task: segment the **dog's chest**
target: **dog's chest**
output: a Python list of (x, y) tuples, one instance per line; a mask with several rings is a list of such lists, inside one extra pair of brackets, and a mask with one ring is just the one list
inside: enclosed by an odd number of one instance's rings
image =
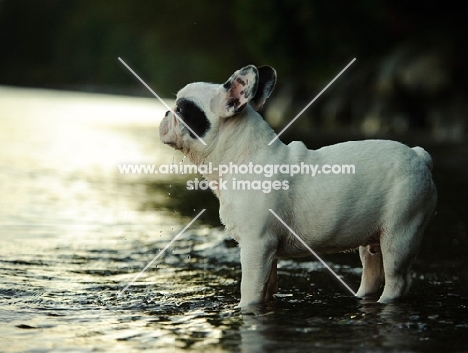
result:
[(224, 200), (220, 197), (220, 208), (219, 213), (220, 219), (222, 223), (225, 227), (226, 232), (235, 240), (238, 242), (240, 241), (240, 233), (239, 228), (236, 223), (237, 223), (234, 216), (233, 217), (234, 209), (232, 202)]

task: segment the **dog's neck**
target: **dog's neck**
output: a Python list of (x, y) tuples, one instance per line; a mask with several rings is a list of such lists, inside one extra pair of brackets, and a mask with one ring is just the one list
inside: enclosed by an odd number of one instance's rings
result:
[[(183, 151), (193, 164), (199, 165), (211, 163), (213, 167), (217, 167), (221, 165), (228, 165), (231, 163), (239, 165), (257, 161), (258, 156), (275, 155), (277, 149), (284, 145), (280, 140), (276, 140), (272, 145), (268, 145), (276, 136), (276, 134), (267, 122), (259, 114), (249, 107), (246, 113), (229, 118), (220, 120), (219, 129), (215, 139), (209, 142), (205, 150), (208, 153), (201, 154), (196, 151)], [(219, 180), (217, 173), (203, 175), (208, 180)], [(244, 119), (249, 119), (248, 124)], [(261, 163), (267, 162), (263, 159)], [(261, 152), (265, 149), (265, 153)]]

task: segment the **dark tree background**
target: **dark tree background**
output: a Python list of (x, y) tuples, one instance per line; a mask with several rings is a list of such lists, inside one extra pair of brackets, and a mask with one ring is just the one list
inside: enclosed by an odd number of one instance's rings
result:
[[(431, 131), (442, 139), (452, 136), (458, 140), (464, 138), (466, 117), (467, 52), (466, 47), (467, 7), (464, 3), (447, 1), (379, 1), (371, 0), (343, 1), (273, 0), (194, 1), (84, 0), (0, 0), (0, 84), (6, 85), (85, 90), (90, 91), (150, 95), (116, 58), (121, 57), (163, 96), (171, 96), (185, 84), (197, 80), (222, 82), (235, 70), (247, 64), (270, 65), (277, 69), (279, 77), (276, 101), (285, 102), (292, 111), (297, 111), (309, 100), (355, 56), (357, 60), (336, 86), (331, 88), (310, 114), (309, 125), (355, 127), (369, 133), (406, 130), (414, 127)], [(280, 119), (271, 119), (279, 126), (285, 123)], [(450, 115), (450, 119), (441, 118)]]

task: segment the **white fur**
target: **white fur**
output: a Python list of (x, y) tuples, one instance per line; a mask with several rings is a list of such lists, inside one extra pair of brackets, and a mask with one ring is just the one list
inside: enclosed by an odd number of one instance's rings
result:
[[(250, 104), (236, 115), (228, 114), (224, 106), (231, 93), (221, 85), (198, 83), (188, 85), (178, 93), (178, 98), (191, 99), (203, 109), (211, 124), (209, 131), (203, 136), (206, 146), (196, 139), (190, 137), (187, 130), (170, 113), (165, 117), (160, 128), (161, 140), (184, 152), (195, 164), (210, 163), (214, 165), (241, 164), (298, 164), (302, 162), (313, 165), (351, 164), (355, 166), (355, 174), (338, 175), (330, 174), (288, 176), (283, 174), (275, 175), (270, 180), (287, 180), (290, 188), (266, 193), (262, 191), (216, 190), (220, 203), (220, 217), (230, 235), (239, 242), (241, 250), (242, 278), (240, 307), (268, 300), (277, 291), (276, 258), (306, 256), (311, 255), (299, 242), (267, 209), (272, 209), (317, 253), (339, 252), (358, 248), (363, 266), (362, 281), (356, 296), (363, 297), (377, 292), (385, 281), (385, 286), (379, 302), (386, 303), (403, 296), (407, 293), (411, 279), (409, 268), (417, 252), (426, 225), (434, 212), (437, 196), (431, 174), (432, 160), (429, 154), (420, 147), (410, 148), (395, 141), (373, 140), (347, 142), (309, 151), (303, 143), (296, 141), (286, 145), (277, 139), (271, 146), (267, 144), (277, 135)], [(229, 186), (233, 178), (240, 180), (268, 179), (262, 175), (231, 175), (222, 176)], [(219, 175), (204, 175), (208, 180), (219, 180)]]

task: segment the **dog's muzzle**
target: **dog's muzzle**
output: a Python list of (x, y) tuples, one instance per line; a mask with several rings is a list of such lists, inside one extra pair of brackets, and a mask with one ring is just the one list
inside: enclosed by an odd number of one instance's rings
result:
[(164, 118), (163, 119), (160, 124), (159, 129), (160, 140), (165, 144), (169, 145), (174, 148), (178, 149), (177, 138), (175, 132), (175, 123), (170, 111), (167, 111)]

